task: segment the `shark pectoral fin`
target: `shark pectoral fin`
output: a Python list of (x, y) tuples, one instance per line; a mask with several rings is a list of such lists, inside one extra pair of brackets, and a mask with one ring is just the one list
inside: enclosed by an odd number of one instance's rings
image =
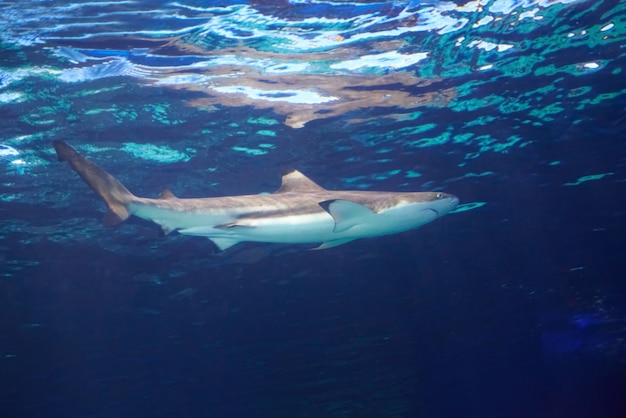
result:
[(353, 238), (350, 238), (346, 239), (341, 239), (329, 241), (323, 243), (317, 247), (310, 249), (313, 250), (319, 250), (336, 247), (345, 244), (354, 240)]
[(225, 238), (219, 238), (209, 237), (210, 240), (218, 247), (220, 251), (223, 251), (229, 248), (234, 245), (239, 244), (237, 243), (241, 242), (235, 239)]
[(342, 232), (347, 230), (376, 214), (376, 213), (366, 206), (346, 200), (337, 199), (320, 202), (319, 205), (331, 215), (335, 221), (334, 232)]

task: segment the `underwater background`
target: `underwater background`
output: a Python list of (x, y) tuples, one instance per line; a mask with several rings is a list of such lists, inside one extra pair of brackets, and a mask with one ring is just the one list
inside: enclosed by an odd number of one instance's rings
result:
[[(626, 3), (620, 0), (328, 1), (303, 0), (213, 1), (25, 1), (0, 1), (0, 417), (6, 417), (578, 417), (626, 417)], [(102, 225), (103, 204), (67, 166), (58, 162), (50, 141), (61, 138), (118, 178), (136, 195), (155, 198), (165, 186), (181, 197), (203, 197), (273, 192), (280, 186), (280, 176), (295, 168), (330, 190), (443, 191), (457, 195), (462, 203), (454, 213), (412, 232), (358, 241), (323, 251), (307, 251), (313, 246), (244, 243), (220, 253), (208, 239), (171, 234), (161, 237), (158, 226), (134, 218), (114, 229)]]

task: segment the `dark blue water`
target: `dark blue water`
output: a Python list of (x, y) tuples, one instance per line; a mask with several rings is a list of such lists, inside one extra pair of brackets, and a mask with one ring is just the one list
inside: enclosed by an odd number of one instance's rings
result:
[[(625, 415), (626, 361), (626, 140), (626, 8), (614, 1), (288, 2), (114, 2), (81, 4), (60, 1), (0, 2), (0, 416), (5, 417), (579, 417), (620, 417)], [(66, 165), (56, 161), (51, 140), (63, 139), (117, 177), (138, 196), (155, 197), (167, 186), (179, 197), (204, 197), (276, 191), (282, 174), (297, 168), (327, 189), (410, 191), (444, 190), (461, 198), (460, 210), (417, 230), (384, 237), (359, 240), (325, 251), (307, 251), (313, 246), (244, 243), (220, 253), (208, 239), (172, 234), (162, 237), (157, 225), (134, 218), (114, 229), (102, 225), (103, 204)]]

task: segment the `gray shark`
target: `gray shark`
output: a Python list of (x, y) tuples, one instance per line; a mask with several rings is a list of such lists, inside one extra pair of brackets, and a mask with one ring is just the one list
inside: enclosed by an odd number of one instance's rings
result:
[(459, 201), (456, 196), (439, 192), (330, 191), (323, 188), (298, 171), (293, 171), (283, 176), (281, 187), (273, 193), (266, 194), (201, 198), (178, 198), (166, 188), (157, 199), (137, 197), (111, 175), (81, 155), (73, 147), (62, 141), (52, 141), (59, 161), (66, 161), (93, 190), (103, 199), (108, 208), (104, 218), (105, 225), (117, 225), (133, 215), (156, 223), (161, 226), (165, 234), (175, 231), (185, 235), (202, 236), (209, 238), (222, 251), (238, 243), (247, 241), (272, 243), (309, 244), (320, 243), (317, 249), (336, 247), (356, 239), (388, 235), (414, 229), (445, 215), (457, 207)]

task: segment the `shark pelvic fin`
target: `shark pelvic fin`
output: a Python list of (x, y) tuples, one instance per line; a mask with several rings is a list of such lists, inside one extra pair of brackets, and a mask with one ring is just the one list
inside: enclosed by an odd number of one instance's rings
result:
[(238, 228), (254, 228), (254, 226), (252, 225), (247, 225), (238, 221), (234, 221), (236, 222), (227, 223), (213, 226), (213, 228), (223, 230), (230, 230)]
[(366, 219), (377, 214), (369, 208), (361, 204), (341, 199), (335, 199), (321, 202), (318, 204), (331, 215), (335, 221), (334, 232), (343, 232), (362, 222)]
[(320, 186), (316, 183), (297, 170), (295, 170), (287, 174), (282, 177), (282, 183), (280, 188), (275, 192), (276, 194), (292, 192), (305, 193), (309, 193), (322, 191), (326, 190)]
[(242, 242), (236, 238), (232, 238), (227, 236), (223, 237), (219, 236), (217, 237), (213, 236), (220, 229), (210, 226), (204, 226), (202, 227), (196, 227), (181, 229), (178, 230), (179, 233), (184, 235), (199, 236), (204, 236), (211, 240), (218, 248), (221, 251), (225, 250), (238, 243)]
[(108, 210), (104, 218), (105, 225), (110, 226), (119, 224), (128, 218), (131, 214), (128, 208), (128, 204), (135, 199), (135, 196), (126, 189), (120, 182), (107, 172), (81, 155), (72, 147), (59, 139), (52, 142), (58, 157), (59, 161), (66, 161), (79, 175), (101, 198), (106, 203)]
[(319, 247), (312, 248), (312, 250), (319, 250), (336, 247), (345, 244), (354, 240), (355, 239), (349, 238), (347, 239), (341, 239), (329, 241), (327, 241), (318, 246)]

